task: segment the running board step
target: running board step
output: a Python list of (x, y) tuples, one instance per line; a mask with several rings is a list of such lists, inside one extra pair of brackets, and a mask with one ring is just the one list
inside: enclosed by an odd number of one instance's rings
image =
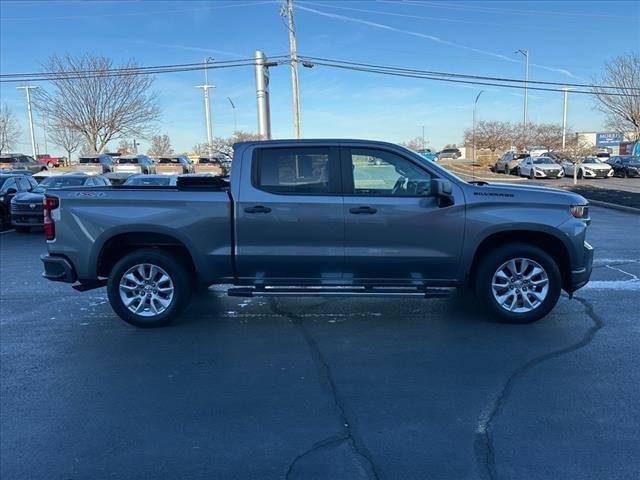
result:
[(379, 297), (408, 297), (431, 298), (447, 298), (451, 296), (456, 289), (452, 287), (414, 289), (410, 288), (374, 287), (369, 288), (359, 287), (243, 287), (234, 287), (227, 290), (227, 295), (233, 297), (296, 296), (294, 297), (305, 296), (356, 296)]

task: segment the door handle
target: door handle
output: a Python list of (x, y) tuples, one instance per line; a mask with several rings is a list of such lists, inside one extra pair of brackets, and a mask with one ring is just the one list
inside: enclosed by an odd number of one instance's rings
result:
[(243, 210), (247, 213), (269, 213), (271, 210), (271, 208), (260, 205), (255, 206), (251, 207), (247, 207)]
[(363, 206), (359, 207), (349, 208), (350, 213), (355, 214), (375, 214), (377, 211), (377, 209), (369, 206)]

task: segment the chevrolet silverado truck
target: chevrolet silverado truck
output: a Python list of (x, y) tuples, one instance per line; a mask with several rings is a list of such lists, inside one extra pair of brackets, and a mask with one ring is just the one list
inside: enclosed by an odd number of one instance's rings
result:
[(215, 284), (230, 284), (227, 295), (248, 296), (356, 295), (441, 297), (458, 288), (473, 291), (484, 308), (497, 320), (523, 324), (540, 319), (553, 309), (563, 289), (570, 295), (589, 281), (594, 251), (584, 238), (590, 221), (587, 200), (574, 193), (541, 187), (467, 182), (416, 153), (391, 143), (357, 140), (280, 140), (236, 143), (230, 177), (180, 176), (175, 187), (104, 187), (46, 190), (44, 217), (48, 254), (42, 256), (46, 279), (72, 283), (80, 291), (106, 286), (111, 306), (124, 321), (140, 327), (165, 326), (180, 314), (194, 291)]

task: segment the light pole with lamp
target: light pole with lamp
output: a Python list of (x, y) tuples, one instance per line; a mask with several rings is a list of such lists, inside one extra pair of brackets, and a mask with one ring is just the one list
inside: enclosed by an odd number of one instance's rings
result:
[(236, 108), (234, 103), (228, 95), (227, 97), (226, 97), (230, 104), (232, 108), (233, 112), (234, 129), (234, 133), (238, 131), (237, 129), (237, 125)]
[(474, 102), (473, 115), (473, 126), (472, 130), (473, 144), (473, 158), (474, 164), (477, 160), (476, 145), (476, 110), (478, 101), (480, 97), (484, 90), (480, 90), (480, 91), (477, 95)]
[(529, 51), (526, 49), (520, 49), (513, 52), (522, 54), (525, 58), (525, 69), (524, 92), (524, 102), (523, 123), (525, 136), (526, 136), (528, 120), (528, 87), (529, 65)]

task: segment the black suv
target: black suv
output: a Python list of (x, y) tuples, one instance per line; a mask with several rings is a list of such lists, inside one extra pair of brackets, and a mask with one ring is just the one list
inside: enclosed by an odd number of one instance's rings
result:
[(17, 232), (25, 232), (29, 231), (31, 227), (42, 227), (44, 219), (44, 207), (43, 203), (45, 190), (49, 188), (60, 188), (77, 186), (80, 187), (98, 187), (112, 185), (106, 177), (75, 172), (60, 175), (50, 176), (43, 180), (40, 184), (36, 184), (32, 190), (18, 192), (10, 202), (11, 219), (11, 223)]
[(41, 164), (30, 156), (17, 153), (19, 154), (6, 154), (0, 155), (0, 169), (23, 170), (35, 173), (48, 169), (46, 166)]
[(457, 159), (461, 157), (462, 156), (462, 152), (457, 148), (446, 148), (437, 153), (437, 157), (438, 159), (447, 158)]
[(10, 174), (0, 173), (0, 229), (4, 229), (10, 225), (10, 207), (11, 201), (17, 193), (25, 192), (29, 192), (37, 186), (36, 180), (31, 175), (15, 174)]

